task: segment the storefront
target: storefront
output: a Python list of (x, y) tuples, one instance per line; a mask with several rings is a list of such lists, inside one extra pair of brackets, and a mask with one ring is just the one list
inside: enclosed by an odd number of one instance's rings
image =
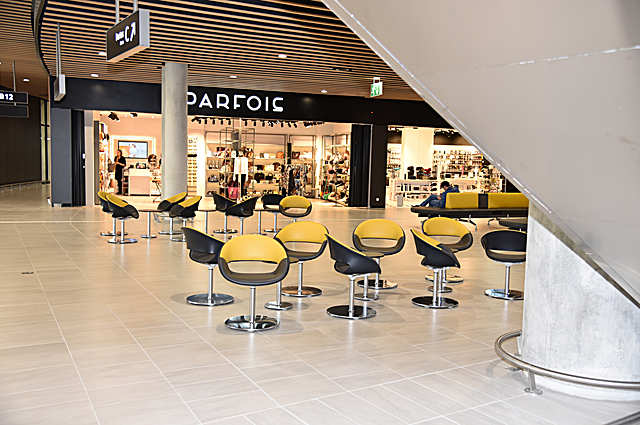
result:
[[(206, 87), (189, 87), (187, 94), (188, 115), (187, 188), (190, 193), (208, 196), (217, 192), (233, 198), (245, 194), (284, 193), (324, 199), (351, 206), (385, 207), (385, 165), (387, 161), (387, 132), (389, 123), (447, 128), (447, 123), (424, 102), (382, 100), (354, 97), (223, 89)], [(117, 150), (121, 150), (128, 164), (123, 177), (123, 189), (125, 194), (162, 197), (162, 121), (159, 85), (83, 79), (68, 79), (68, 93), (63, 100), (52, 104), (52, 126), (60, 136), (56, 155), (84, 162), (83, 167), (74, 167), (71, 173), (54, 169), (52, 195), (54, 205), (82, 205), (94, 199), (98, 190), (114, 191), (113, 159)], [(79, 120), (83, 123), (83, 131), (69, 123)], [(77, 174), (76, 169), (86, 170), (85, 175)]]

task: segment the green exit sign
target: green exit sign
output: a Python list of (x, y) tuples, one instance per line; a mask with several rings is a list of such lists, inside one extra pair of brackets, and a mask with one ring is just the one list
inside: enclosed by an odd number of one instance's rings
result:
[(372, 85), (371, 83), (370, 97), (374, 97), (381, 96), (383, 93), (383, 85), (382, 81), (378, 78), (374, 78)]

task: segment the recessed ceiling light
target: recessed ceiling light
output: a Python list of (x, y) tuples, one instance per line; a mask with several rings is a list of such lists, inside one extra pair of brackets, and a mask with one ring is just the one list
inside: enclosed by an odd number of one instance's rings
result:
[(24, 77), (23, 82), (30, 82), (30, 79), (29, 78), (25, 78)]
[(96, 73), (92, 73), (91, 75), (90, 73), (91, 77), (98, 78), (99, 76), (100, 75)]
[(321, 93), (325, 94), (323, 93), (327, 93), (327, 90), (323, 89), (322, 88)]
[(237, 75), (230, 75), (229, 78), (234, 79), (238, 78)]
[(280, 54), (278, 54), (278, 58), (284, 59), (287, 58), (287, 55), (282, 53)]
[(99, 54), (97, 55), (102, 56), (106, 56), (106, 52), (102, 51), (101, 51), (97, 53)]

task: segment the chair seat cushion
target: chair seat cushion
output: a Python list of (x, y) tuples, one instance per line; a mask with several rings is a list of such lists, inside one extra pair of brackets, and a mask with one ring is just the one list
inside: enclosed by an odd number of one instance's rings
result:
[(189, 252), (189, 256), (193, 261), (204, 264), (218, 264), (218, 254), (213, 254), (202, 252), (192, 250)]
[(286, 249), (287, 253), (287, 254), (290, 258), (293, 257), (297, 259), (297, 261), (306, 261), (317, 258), (322, 252), (322, 251), (318, 252), (318, 251), (314, 252), (300, 251), (296, 250)]
[(289, 261), (281, 261), (277, 266), (275, 270), (271, 272), (255, 273), (233, 271), (229, 268), (228, 263), (221, 258), (219, 262), (220, 271), (225, 278), (235, 284), (247, 286), (262, 286), (276, 283), (284, 279), (287, 274), (289, 267)]
[(486, 250), (487, 256), (493, 260), (501, 262), (514, 263), (524, 262), (526, 259), (526, 253), (516, 252), (511, 252), (490, 250)]
[(307, 216), (310, 212), (306, 210), (304, 211), (295, 211), (287, 210), (285, 211), (280, 211), (282, 214), (288, 217), (291, 217), (298, 218)]

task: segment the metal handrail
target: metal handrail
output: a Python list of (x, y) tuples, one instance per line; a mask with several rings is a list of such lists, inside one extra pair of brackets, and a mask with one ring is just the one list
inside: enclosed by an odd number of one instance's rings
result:
[(636, 381), (623, 381), (609, 380), (575, 375), (556, 371), (529, 363), (504, 350), (502, 346), (504, 342), (510, 339), (518, 337), (522, 334), (521, 330), (506, 333), (502, 335), (495, 341), (494, 348), (497, 355), (503, 360), (518, 368), (529, 372), (530, 387), (526, 388), (525, 391), (540, 394), (541, 392), (536, 388), (535, 379), (535, 374), (574, 383), (590, 386), (594, 386), (614, 389), (633, 390), (637, 391), (640, 390), (640, 382)]

